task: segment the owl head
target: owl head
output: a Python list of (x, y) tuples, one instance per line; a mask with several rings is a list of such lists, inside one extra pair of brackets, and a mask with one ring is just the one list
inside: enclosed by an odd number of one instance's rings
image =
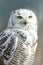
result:
[(11, 13), (11, 15), (9, 19), (8, 26), (6, 27), (11, 28), (15, 28), (13, 27), (21, 28), (25, 28), (30, 26), (28, 25), (34, 25), (32, 26), (37, 25), (37, 20), (36, 16), (31, 10), (25, 9), (17, 9), (19, 10), (15, 10), (15, 11)]

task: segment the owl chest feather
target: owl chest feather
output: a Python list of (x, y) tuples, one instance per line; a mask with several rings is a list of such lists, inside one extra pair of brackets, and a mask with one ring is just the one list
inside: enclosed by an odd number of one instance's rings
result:
[(16, 65), (24, 65), (27, 58), (29, 56), (27, 52), (27, 47), (26, 47), (23, 45), (19, 44), (15, 52), (14, 51), (14, 55), (13, 58), (11, 62), (15, 64)]
[[(13, 53), (13, 58), (10, 62), (10, 65), (31, 65), (34, 58), (35, 52), (34, 48), (32, 51), (32, 49), (29, 44), (28, 45), (29, 40), (32, 40), (30, 38), (32, 38), (34, 37), (29, 34), (28, 35), (29, 38), (28, 37), (28, 39), (25, 45), (26, 38), (27, 39), (24, 34), (26, 33), (22, 34), (23, 33), (18, 33), (18, 39), (19, 39), (16, 51)], [(35, 46), (34, 47), (36, 50)], [(30, 37), (29, 36), (32, 36)], [(25, 38), (25, 39), (24, 40), (24, 38)], [(31, 45), (31, 42), (30, 43)], [(37, 46), (36, 45), (36, 47), (37, 47)]]
[[(34, 58), (35, 52), (33, 49), (33, 53), (28, 52), (31, 50), (27, 50), (29, 49), (23, 44), (24, 45), (18, 44), (18, 46), (16, 50), (13, 55), (13, 59), (10, 61), (10, 65), (31, 65)], [(30, 57), (29, 55), (30, 53)]]

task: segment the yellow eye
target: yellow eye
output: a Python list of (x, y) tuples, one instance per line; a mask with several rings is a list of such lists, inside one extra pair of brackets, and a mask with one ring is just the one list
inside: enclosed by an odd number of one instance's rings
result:
[(32, 16), (27, 17), (30, 18), (32, 18)]
[(17, 18), (22, 19), (22, 16), (17, 16)]

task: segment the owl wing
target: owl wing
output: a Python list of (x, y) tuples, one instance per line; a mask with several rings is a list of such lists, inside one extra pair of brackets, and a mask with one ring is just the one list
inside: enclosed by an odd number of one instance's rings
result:
[(4, 63), (5, 65), (9, 63), (13, 56), (13, 54), (17, 47), (17, 43), (18, 39), (14, 34), (15, 33), (9, 30), (4, 30), (4, 31), (0, 33), (0, 60), (1, 58), (4, 59)]

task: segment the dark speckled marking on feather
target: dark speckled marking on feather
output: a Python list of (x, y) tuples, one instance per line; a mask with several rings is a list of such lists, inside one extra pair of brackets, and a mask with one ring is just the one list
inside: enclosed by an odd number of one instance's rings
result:
[(0, 39), (0, 45), (2, 45), (7, 39), (10, 35), (8, 35)]
[(26, 39), (26, 38), (27, 37), (23, 36), (23, 34), (20, 34), (20, 35), (24, 42)]
[(6, 36), (0, 40), (0, 45), (1, 45), (5, 42), (8, 37)]

